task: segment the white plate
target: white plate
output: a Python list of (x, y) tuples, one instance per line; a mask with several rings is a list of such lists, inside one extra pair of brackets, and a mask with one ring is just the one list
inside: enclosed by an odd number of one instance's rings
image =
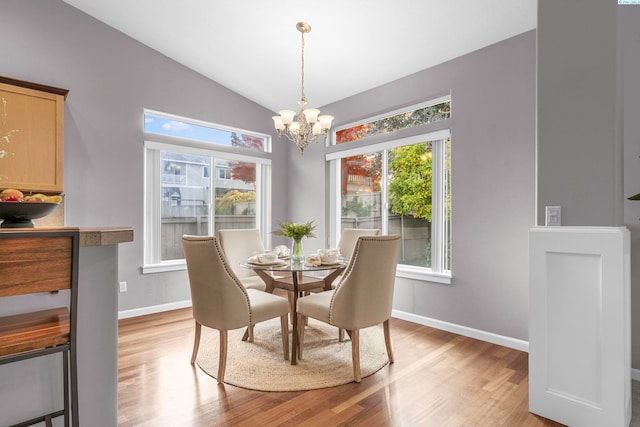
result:
[(309, 267), (331, 266), (338, 266), (345, 265), (345, 263), (338, 261), (339, 262), (332, 263), (328, 263), (322, 262), (318, 265), (312, 264), (305, 262), (305, 265)]
[(284, 265), (288, 263), (286, 261), (278, 260), (270, 261), (266, 262), (262, 262), (258, 260), (248, 260), (247, 262), (250, 264), (263, 266), (278, 265)]

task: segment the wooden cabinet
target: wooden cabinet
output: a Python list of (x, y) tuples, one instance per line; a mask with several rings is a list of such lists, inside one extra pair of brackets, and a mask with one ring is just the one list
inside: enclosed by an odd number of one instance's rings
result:
[(60, 193), (64, 190), (63, 174), (64, 170), (64, 102), (67, 90), (8, 78), (0, 76), (0, 188), (15, 188), (25, 191)]

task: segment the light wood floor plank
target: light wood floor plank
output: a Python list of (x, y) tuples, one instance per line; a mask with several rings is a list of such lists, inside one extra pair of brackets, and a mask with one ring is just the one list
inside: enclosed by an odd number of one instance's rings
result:
[(514, 350), (393, 318), (390, 323), (396, 362), (363, 379), (361, 384), (353, 383), (327, 389), (298, 392), (259, 392), (226, 385), (217, 385), (216, 380), (189, 363), (193, 341), (194, 329), (190, 308), (119, 321), (118, 422), (120, 427), (231, 426), (391, 426), (561, 426), (528, 412), (528, 389), (527, 354)]

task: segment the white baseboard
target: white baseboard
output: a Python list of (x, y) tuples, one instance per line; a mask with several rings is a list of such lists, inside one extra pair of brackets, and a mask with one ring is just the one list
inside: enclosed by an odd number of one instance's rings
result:
[(136, 309), (126, 310), (118, 312), (118, 319), (123, 319), (141, 316), (151, 314), (167, 311), (190, 307), (192, 306), (191, 300), (185, 300), (176, 302), (151, 306), (144, 307)]
[(392, 310), (392, 316), (396, 318), (427, 326), (484, 341), (510, 348), (521, 351), (528, 352), (530, 344), (526, 341), (500, 335), (439, 320), (397, 310)]

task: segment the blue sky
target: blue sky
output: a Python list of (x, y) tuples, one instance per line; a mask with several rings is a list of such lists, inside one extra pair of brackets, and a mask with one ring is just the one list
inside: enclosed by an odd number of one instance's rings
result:
[(144, 130), (147, 132), (171, 136), (193, 139), (206, 142), (209, 142), (221, 145), (231, 146), (231, 132), (216, 129), (209, 127), (188, 123), (145, 113)]

